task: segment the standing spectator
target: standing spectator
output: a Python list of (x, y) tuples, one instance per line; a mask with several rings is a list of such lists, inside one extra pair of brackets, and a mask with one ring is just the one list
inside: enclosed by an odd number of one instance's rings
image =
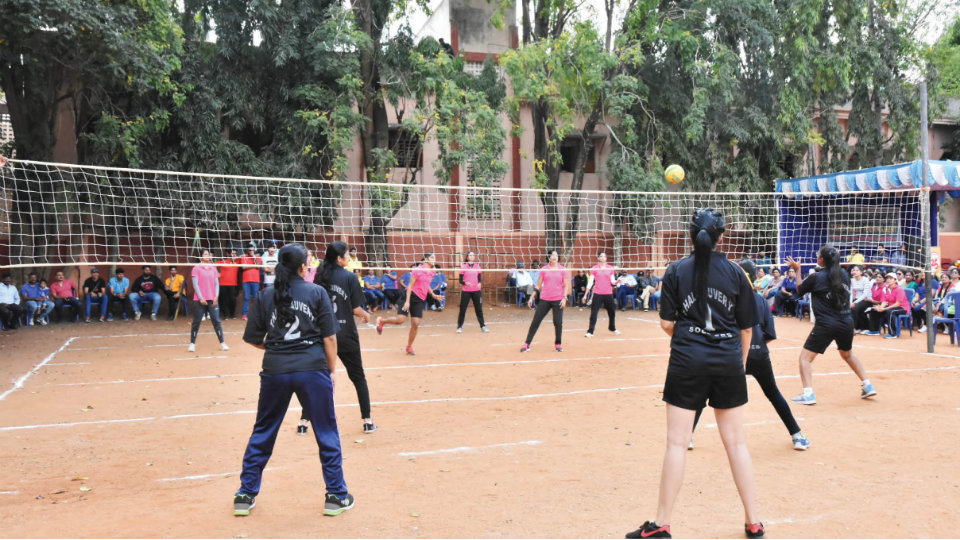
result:
[(575, 301), (574, 305), (576, 306), (583, 307), (585, 300), (587, 286), (589, 279), (586, 273), (580, 270), (578, 270), (572, 281), (573, 285), (573, 298)]
[(320, 265), (320, 260), (315, 257), (312, 250), (308, 249), (307, 252), (307, 273), (304, 279), (309, 283), (313, 283)]
[(428, 296), (427, 301), (428, 309), (436, 311), (442, 311), (444, 306), (445, 298), (445, 292), (448, 286), (446, 275), (441, 271), (439, 265), (435, 265), (434, 269), (436, 272), (432, 278), (430, 284), (430, 288), (433, 294)]
[(267, 251), (263, 253), (261, 257), (264, 268), (264, 274), (263, 278), (264, 288), (273, 286), (275, 279), (275, 268), (278, 263), (278, 257), (277, 253), (276, 240), (273, 240)]
[(108, 307), (109, 299), (106, 289), (106, 283), (100, 276), (100, 271), (96, 268), (92, 268), (90, 277), (85, 280), (83, 286), (83, 290), (85, 301), (85, 322), (89, 323), (91, 320), (91, 304), (98, 304), (100, 308), (99, 321), (104, 323)]
[(644, 274), (643, 270), (637, 274), (640, 278), (638, 288), (643, 305), (643, 310), (648, 312), (651, 298), (657, 291), (660, 279), (651, 272)]
[(44, 293), (38, 280), (36, 272), (31, 272), (28, 276), (28, 282), (22, 286), (20, 292), (25, 302), (27, 318), (27, 326), (33, 326), (35, 322), (43, 325), (47, 325), (47, 317), (54, 308), (54, 304)]
[(115, 276), (110, 279), (108, 283), (109, 304), (107, 321), (113, 321), (113, 311), (112, 306), (118, 302), (121, 306), (122, 320), (128, 320), (127, 310), (128, 306), (132, 306), (128, 301), (130, 293), (130, 281), (124, 274), (124, 269), (118, 267), (115, 271)]
[(383, 286), (379, 277), (375, 273), (371, 267), (362, 279), (363, 287), (363, 292), (366, 299), (366, 303), (369, 309), (375, 310), (379, 308), (385, 296), (382, 290)]
[(401, 297), (401, 293), (398, 274), (395, 270), (391, 270), (381, 276), (382, 291), (391, 307), (395, 307)]
[(757, 252), (756, 259), (756, 264), (759, 268), (763, 268), (767, 271), (769, 271), (769, 267), (772, 266), (772, 261), (767, 255), (765, 251), (761, 250)]
[(362, 270), (363, 266), (362, 262), (359, 260), (356, 247), (351, 247), (349, 250), (349, 255), (348, 262), (346, 266), (346, 269), (356, 274), (359, 278), (360, 274), (359, 270)]
[(223, 320), (236, 318), (236, 303), (239, 290), (239, 271), (240, 267), (236, 265), (238, 258), (237, 249), (230, 249), (226, 258), (220, 261), (221, 266), (220, 271), (219, 283), (220, 287), (220, 296), (219, 298), (222, 316)]
[(17, 289), (12, 283), (12, 277), (10, 273), (5, 273), (0, 284), (0, 320), (2, 320), (4, 329), (14, 329), (20, 327), (20, 320), (23, 315), (23, 309), (20, 305), (21, 298)]
[(255, 254), (257, 245), (250, 243), (247, 249), (246, 255), (240, 258), (238, 262), (241, 266), (244, 299), (242, 309), (242, 316), (243, 320), (247, 320), (248, 312), (252, 301), (256, 299), (260, 288), (260, 267), (262, 260)]
[(898, 267), (906, 266), (907, 262), (907, 255), (908, 249), (906, 243), (901, 243), (900, 249), (890, 254), (890, 263)]
[[(889, 263), (884, 244), (878, 244), (876, 254), (870, 259), (871, 263)], [(888, 271), (888, 267), (882, 264), (873, 266), (883, 274), (886, 274)]]
[(73, 317), (78, 318), (82, 311), (81, 305), (78, 297), (78, 293), (76, 285), (72, 280), (66, 279), (63, 271), (58, 271), (55, 275), (55, 281), (51, 287), (51, 295), (54, 300), (59, 320), (63, 320), (62, 313), (62, 309), (65, 305), (70, 306), (73, 310)]
[[(53, 302), (51, 298), (51, 292), (47, 282), (44, 278), (39, 280), (41, 295), (44, 300), (49, 302)], [(43, 316), (42, 324), (46, 324), (50, 322), (49, 313)]]
[(152, 302), (151, 320), (157, 320), (157, 316), (162, 300), (161, 291), (165, 290), (163, 283), (157, 276), (153, 274), (150, 266), (146, 265), (142, 267), (142, 274), (133, 283), (130, 295), (130, 299), (134, 312), (134, 316), (135, 320), (140, 320), (142, 305), (148, 301)]
[(191, 330), (191, 339), (187, 352), (196, 352), (196, 340), (200, 325), (205, 315), (209, 317), (220, 344), (220, 349), (224, 351), (230, 350), (225, 341), (219, 315), (218, 303), (219, 285), (219, 279), (217, 267), (212, 264), (212, 254), (210, 250), (204, 249), (201, 256), (201, 264), (194, 266), (191, 277), (194, 293), (194, 315)]
[(165, 289), (165, 294), (168, 300), (168, 321), (173, 321), (178, 310), (181, 299), (185, 293), (185, 279), (183, 275), (179, 274), (177, 266), (170, 266), (170, 276), (164, 282)]

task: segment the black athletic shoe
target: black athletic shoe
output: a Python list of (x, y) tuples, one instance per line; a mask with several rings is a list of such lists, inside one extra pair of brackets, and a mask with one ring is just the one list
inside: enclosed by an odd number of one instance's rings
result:
[(765, 538), (765, 531), (764, 527), (762, 523), (758, 523), (754, 524), (745, 524), (745, 531), (746, 537), (752, 539), (761, 538)]
[(654, 522), (647, 521), (638, 529), (626, 534), (625, 538), (630, 539), (653, 538), (672, 538), (669, 525), (665, 526), (658, 525)]
[(297, 434), (300, 435), (305, 435), (308, 433), (308, 429), (306, 425), (298, 425), (297, 430)]
[(371, 433), (375, 432), (378, 428), (374, 423), (370, 422), (368, 423), (364, 423), (363, 428), (363, 432), (368, 434)]
[(245, 516), (249, 515), (251, 510), (255, 507), (255, 498), (249, 495), (243, 493), (235, 495), (234, 501), (234, 516)]
[(342, 498), (332, 494), (327, 494), (325, 500), (324, 515), (331, 516), (336, 516), (350, 509), (354, 506), (355, 500), (352, 495), (348, 494)]

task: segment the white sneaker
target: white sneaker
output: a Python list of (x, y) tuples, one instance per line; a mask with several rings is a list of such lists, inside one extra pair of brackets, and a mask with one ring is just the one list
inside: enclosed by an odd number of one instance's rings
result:
[(140, 320), (141, 316), (141, 312), (138, 311), (134, 313), (134, 319), (138, 321)]
[(482, 326), (484, 327), (481, 327), (481, 331), (484, 333), (489, 333), (490, 331), (486, 326)]
[(615, 330), (612, 332), (616, 335), (621, 335), (621, 332), (619, 330)]
[(927, 328), (925, 325), (918, 329), (919, 334), (920, 333), (925, 333), (927, 332)]
[(194, 343), (192, 343), (188, 345), (188, 349), (186, 350), (189, 352), (194, 352), (196, 351), (196, 347)]
[(462, 327), (458, 327), (456, 331), (456, 333), (461, 334), (462, 334)]
[(688, 448), (686, 449), (690, 450), (693, 450), (694, 448), (694, 441), (692, 437), (689, 441)]
[(594, 337), (594, 334), (590, 332), (587, 332), (584, 337), (586, 338), (590, 338)]
[(157, 315), (155, 313), (151, 313), (150, 318), (152, 321), (156, 321), (157, 319)]
[(229, 346), (226, 343), (222, 342), (220, 344), (220, 350), (225, 351), (226, 351), (230, 350)]
[(40, 320), (39, 318), (39, 322), (42, 326), (46, 326), (48, 323), (48, 322), (45, 318), (41, 318)]

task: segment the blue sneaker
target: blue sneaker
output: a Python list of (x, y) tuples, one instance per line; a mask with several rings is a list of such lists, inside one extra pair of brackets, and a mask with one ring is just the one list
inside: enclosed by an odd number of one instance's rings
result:
[(897, 339), (899, 336), (891, 334), (888, 334), (883, 337), (886, 339)]
[(791, 398), (791, 402), (792, 401), (799, 404), (808, 405), (815, 405), (816, 401), (815, 394), (811, 393), (807, 394), (802, 394), (798, 396)]
[(872, 383), (862, 386), (862, 392), (860, 397), (864, 399), (876, 395), (877, 393)]
[(880, 332), (878, 331), (868, 331), (863, 335), (875, 336), (880, 335)]
[(792, 440), (795, 450), (801, 451), (805, 451), (810, 447), (810, 443), (809, 439), (800, 432), (792, 436)]

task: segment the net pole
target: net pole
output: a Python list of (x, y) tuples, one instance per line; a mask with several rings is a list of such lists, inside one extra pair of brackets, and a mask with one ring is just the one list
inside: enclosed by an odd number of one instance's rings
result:
[(932, 281), (933, 273), (931, 251), (931, 233), (933, 225), (930, 220), (932, 200), (927, 182), (930, 174), (929, 165), (929, 159), (927, 85), (925, 81), (920, 86), (921, 127), (920, 131), (921, 137), (922, 182), (924, 189), (921, 193), (921, 201), (923, 217), (923, 238), (924, 254), (925, 282), (927, 338), (927, 353), (934, 353), (934, 348), (936, 328), (933, 323), (934, 319)]

